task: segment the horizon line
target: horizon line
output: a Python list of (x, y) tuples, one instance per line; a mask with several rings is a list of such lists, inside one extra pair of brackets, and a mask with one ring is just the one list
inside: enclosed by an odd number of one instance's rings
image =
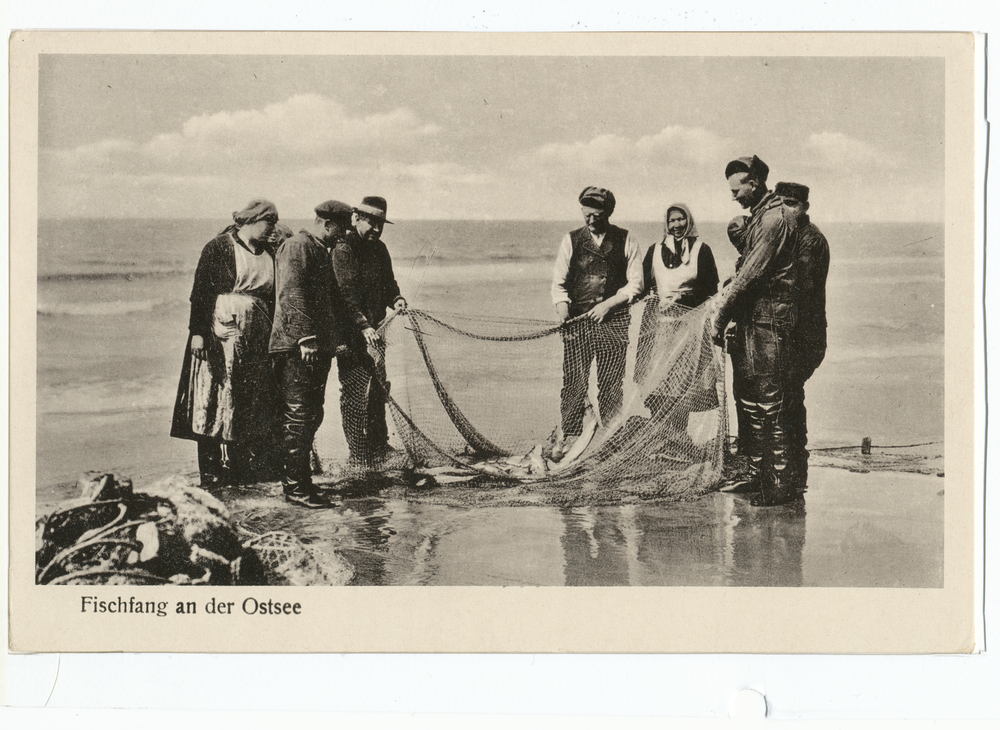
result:
[[(140, 216), (38, 216), (36, 221), (69, 221), (90, 220), (139, 221), (144, 220), (153, 221), (176, 220), (215, 222), (225, 222), (226, 217)], [(577, 218), (504, 218), (500, 217), (482, 218), (457, 218), (453, 217), (439, 218), (404, 218), (395, 220), (393, 224), (407, 223), (440, 222), (544, 222), (557, 223), (576, 222)], [(834, 219), (812, 216), (829, 223), (905, 223), (917, 225), (924, 224), (945, 224), (945, 219), (882, 218), (860, 219), (855, 217), (850, 219)], [(664, 223), (662, 218), (648, 219), (640, 218), (619, 218), (615, 220), (639, 223)], [(727, 224), (740, 212), (728, 219), (701, 218), (698, 222), (705, 223)], [(284, 221), (312, 221), (311, 217), (300, 218), (296, 217), (278, 219)]]

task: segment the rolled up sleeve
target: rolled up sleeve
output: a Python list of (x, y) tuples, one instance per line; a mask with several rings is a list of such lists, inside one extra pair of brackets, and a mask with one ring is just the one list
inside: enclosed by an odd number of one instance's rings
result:
[(566, 287), (572, 255), (572, 244), (570, 235), (567, 233), (562, 239), (554, 265), (551, 289), (551, 295), (553, 306), (562, 303), (571, 303), (571, 298)]
[(640, 252), (640, 248), (629, 232), (626, 240), (624, 250), (627, 262), (626, 269), (627, 283), (617, 292), (628, 297), (626, 303), (631, 303), (641, 296), (644, 290), (645, 280), (643, 266), (644, 252)]

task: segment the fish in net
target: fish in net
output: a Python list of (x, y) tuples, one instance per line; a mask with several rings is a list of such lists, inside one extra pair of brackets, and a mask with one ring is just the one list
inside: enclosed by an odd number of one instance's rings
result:
[(615, 495), (633, 495), (639, 498), (690, 499), (715, 488), (720, 479), (728, 430), (724, 381), (724, 356), (711, 340), (710, 320), (714, 299), (692, 310), (660, 301), (654, 294), (614, 313), (601, 323), (579, 318), (559, 325), (544, 321), (410, 310), (389, 318), (379, 330), (385, 345), (371, 352), (379, 372), (371, 387), (380, 389), (375, 408), (383, 401), (392, 421), (389, 458), (364, 466), (377, 469), (411, 468), (443, 484), (522, 484), (539, 493), (555, 488), (589, 494), (593, 504)]

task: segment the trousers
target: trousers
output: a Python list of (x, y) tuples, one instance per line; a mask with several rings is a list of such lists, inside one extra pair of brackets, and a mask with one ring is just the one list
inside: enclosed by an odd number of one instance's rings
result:
[(384, 358), (384, 345), (380, 345), (377, 351), (377, 358), (357, 347), (338, 358), (338, 374), (341, 387), (341, 412), (345, 438), (349, 447), (351, 463), (356, 466), (374, 467), (385, 455), (388, 448), (388, 431), (385, 414), (386, 398), (389, 387), (387, 380)]
[[(598, 399), (601, 420), (606, 424), (621, 411), (623, 396), (623, 385), (630, 318), (628, 310), (619, 310), (608, 315), (604, 322), (598, 323), (586, 319), (571, 323), (563, 331), (564, 356), (563, 361), (563, 384), (561, 392), (561, 416), (563, 433), (565, 437), (579, 436), (582, 432), (591, 364), (596, 360)], [(569, 314), (576, 316), (583, 312), (576, 312), (572, 306)]]
[(326, 385), (332, 361), (329, 356), (321, 357), (319, 361), (311, 365), (303, 362), (298, 352), (278, 353), (272, 356), (272, 367), (281, 398), (279, 409), (279, 437), (282, 453), (282, 482), (286, 493), (296, 492), (312, 486), (312, 475), (310, 456), (314, 437), (323, 420)]
[[(736, 346), (733, 350), (734, 387), (742, 391), (736, 396), (744, 413), (749, 431), (748, 451), (751, 479), (758, 482), (765, 497), (783, 494), (794, 488), (799, 443), (804, 438), (794, 433), (801, 417), (804, 426), (804, 392), (794, 374), (794, 356), (790, 349), (787, 329), (774, 322), (740, 323)], [(804, 453), (804, 441), (801, 446)]]

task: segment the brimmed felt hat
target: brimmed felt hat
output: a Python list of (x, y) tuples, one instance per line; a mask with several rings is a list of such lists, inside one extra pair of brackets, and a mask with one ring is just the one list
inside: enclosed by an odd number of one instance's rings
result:
[(790, 197), (802, 203), (808, 203), (809, 189), (807, 186), (792, 182), (778, 182), (775, 187), (774, 193), (781, 197)]
[(748, 157), (743, 157), (730, 161), (725, 168), (725, 176), (727, 180), (734, 174), (740, 172), (745, 172), (765, 183), (770, 170), (767, 165), (755, 155)]
[(349, 224), (353, 208), (349, 205), (340, 201), (334, 200), (328, 200), (315, 207), (315, 212), (316, 216), (325, 220), (330, 220), (336, 222)]
[(609, 216), (613, 213), (616, 205), (616, 201), (615, 197), (611, 191), (606, 189), (594, 186), (589, 186), (581, 192), (579, 199), (579, 203), (584, 206), (602, 210)]
[(388, 225), (393, 223), (387, 220), (386, 216), (387, 212), (387, 204), (384, 198), (376, 196), (367, 196), (362, 199), (361, 203), (352, 210), (381, 220)]

